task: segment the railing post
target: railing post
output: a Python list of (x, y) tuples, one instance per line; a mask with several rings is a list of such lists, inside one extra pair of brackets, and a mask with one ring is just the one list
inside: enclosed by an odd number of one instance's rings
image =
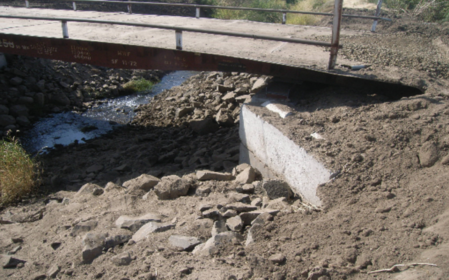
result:
[[(127, 5), (128, 9), (128, 13), (131, 14), (132, 14), (132, 4), (129, 4)], [(127, 0), (129, 1), (131, 0)]]
[(77, 2), (72, 2), (74, 12), (75, 11), (77, 10), (76, 3)]
[(175, 31), (176, 37), (176, 49), (178, 50), (182, 50), (182, 32), (181, 30), (177, 30)]
[(196, 17), (197, 19), (200, 18), (200, 8), (198, 7), (196, 7)]
[(286, 18), (287, 14), (285, 13), (283, 13), (282, 18), (282, 24), (286, 24)]
[[(378, 0), (377, 8), (376, 11), (375, 16), (378, 17), (379, 17), (381, 10), (381, 8), (383, 0)], [(376, 20), (374, 20), (372, 27), (371, 32), (375, 32), (376, 27), (378, 22), (377, 18)]]
[(334, 9), (333, 23), (332, 34), (331, 48), (330, 53), (330, 58), (328, 68), (328, 70), (331, 70), (335, 68), (337, 57), (339, 46), (340, 31), (341, 25), (342, 12), (343, 0), (335, 0)]
[(62, 23), (63, 38), (66, 39), (68, 39), (69, 38), (68, 29), (67, 21), (61, 21)]
[(26, 8), (29, 8), (29, 1), (27, 0), (25, 2)]

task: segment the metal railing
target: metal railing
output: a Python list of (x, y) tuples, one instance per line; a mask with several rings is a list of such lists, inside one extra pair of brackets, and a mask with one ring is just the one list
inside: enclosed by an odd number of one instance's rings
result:
[[(176, 49), (182, 50), (182, 31), (201, 33), (258, 39), (296, 43), (314, 45), (319, 46), (330, 47), (330, 56), (328, 65), (328, 69), (331, 70), (335, 68), (338, 51), (342, 46), (339, 44), (341, 21), (343, 16), (347, 17), (358, 18), (374, 19), (376, 24), (378, 20), (391, 20), (380, 17), (377, 11), (376, 16), (342, 15), (343, 4), (343, 0), (335, 0), (333, 13), (325, 13), (298, 11), (269, 9), (265, 9), (238, 7), (226, 7), (222, 6), (169, 3), (142, 2), (134, 1), (118, 1), (84, 0), (71, 1), (69, 0), (60, 0), (63, 1), (72, 2), (74, 11), (77, 9), (76, 2), (99, 3), (109, 3), (124, 4), (128, 5), (128, 12), (132, 13), (132, 4), (147, 5), (184, 7), (196, 8), (196, 17), (200, 18), (200, 8), (211, 8), (237, 10), (245, 10), (283, 13), (283, 24), (286, 24), (286, 13), (319, 15), (328, 16), (333, 16), (332, 36), (331, 43), (317, 41), (274, 37), (240, 33), (218, 31), (190, 28), (185, 28), (169, 26), (128, 22), (106, 21), (86, 19), (62, 18), (28, 17), (18, 16), (0, 16), (6, 18), (14, 18), (62, 21), (63, 37), (68, 39), (68, 29), (67, 22), (83, 22), (137, 26), (162, 29), (175, 30), (176, 38)], [(25, 0), (26, 7), (29, 8), (29, 1)], [(381, 0), (379, 0), (378, 11), (380, 10)]]
[[(68, 31), (67, 22), (79, 22), (103, 24), (107, 24), (131, 26), (154, 28), (160, 29), (171, 30), (182, 33), (183, 31), (188, 32), (211, 34), (246, 38), (286, 42), (320, 46), (327, 47), (331, 47), (331, 43), (319, 41), (307, 40), (290, 38), (267, 36), (243, 33), (220, 31), (203, 29), (180, 27), (133, 22), (128, 22), (114, 21), (79, 18), (70, 18), (48, 17), (22, 16), (8, 15), (0, 15), (0, 18), (9, 18), (24, 19), (35, 20), (58, 21), (62, 22), (63, 32), (63, 38), (69, 38)], [(180, 44), (179, 49), (182, 50), (182, 44)]]
[[(132, 5), (161, 6), (184, 7), (195, 8), (195, 17), (200, 19), (201, 9), (215, 9), (234, 10), (253, 11), (262, 12), (283, 13), (282, 24), (286, 24), (287, 14), (301, 14), (321, 16), (334, 16), (334, 13), (313, 12), (309, 11), (300, 11), (280, 9), (268, 9), (256, 8), (240, 7), (228, 6), (206, 5), (175, 3), (146, 2), (134, 1), (118, 1), (110, 0), (112, 1), (104, 0), (59, 0), (66, 2), (72, 2), (73, 9), (77, 11), (77, 2), (81, 3), (98, 4), (108, 3), (113, 4), (118, 4), (127, 5), (129, 13), (132, 13)], [(373, 20), (377, 22), (378, 20), (391, 21), (391, 19), (378, 16), (380, 15), (377, 11), (375, 16), (366, 16), (358, 15), (342, 14), (342, 17), (355, 18), (369, 19)], [(29, 8), (30, 0), (25, 0), (26, 7)]]

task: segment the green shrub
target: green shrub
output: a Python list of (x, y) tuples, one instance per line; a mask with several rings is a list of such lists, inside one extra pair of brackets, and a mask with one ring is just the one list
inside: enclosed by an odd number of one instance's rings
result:
[[(246, 19), (253, 21), (265, 22), (278, 23), (282, 23), (282, 14), (280, 13), (267, 12), (247, 11)], [(285, 2), (277, 0), (276, 1), (258, 0), (253, 0), (250, 5), (251, 8), (270, 9), (286, 9), (288, 8)]]
[[(228, 6), (245, 7), (265, 9), (280, 9), (304, 11), (310, 11), (331, 12), (333, 7), (334, 0), (276, 0), (272, 1), (268, 0), (205, 0), (212, 4), (222, 6)], [(282, 13), (249, 11), (231, 10), (224, 10), (216, 9), (212, 14), (213, 17), (223, 19), (239, 19), (263, 22), (280, 23), (282, 22)], [(296, 14), (287, 14), (287, 24), (293, 24), (308, 25), (313, 24), (320, 20), (320, 16)]]
[[(213, 12), (213, 17), (223, 19), (239, 19), (255, 21), (264, 22), (269, 22), (278, 23), (282, 22), (282, 13), (263, 12), (253, 11), (231, 10), (216, 9), (214, 13)], [(223, 6), (247, 7), (251, 8), (270, 9), (287, 9), (288, 7), (285, 1), (281, 0), (219, 0), (214, 1), (214, 5)]]
[(390, 9), (395, 10), (399, 12), (408, 13), (418, 17), (426, 21), (449, 21), (449, 0), (384, 0), (386, 6)]
[(138, 80), (133, 80), (126, 83), (123, 87), (124, 90), (126, 91), (133, 92), (137, 92), (148, 91), (152, 89), (153, 85), (154, 84), (150, 81), (143, 78), (142, 78)]
[[(334, 2), (333, 0), (301, 0), (295, 4), (288, 7), (292, 10), (301, 11), (329, 12), (332, 12), (333, 8)], [(287, 19), (287, 24), (308, 25), (312, 25), (322, 19), (322, 16), (318, 16), (302, 14), (288, 14)]]
[(29, 195), (37, 185), (39, 178), (39, 173), (37, 165), (28, 155), (15, 138), (11, 138), (7, 140), (0, 140), (0, 204), (4, 205), (18, 200), (24, 196)]

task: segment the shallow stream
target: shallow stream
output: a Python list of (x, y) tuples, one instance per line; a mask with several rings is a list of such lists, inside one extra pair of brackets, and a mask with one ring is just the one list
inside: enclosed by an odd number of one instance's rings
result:
[(53, 114), (36, 122), (33, 127), (22, 139), (24, 148), (30, 153), (34, 154), (40, 151), (45, 151), (59, 145), (68, 145), (75, 142), (82, 143), (86, 140), (98, 137), (105, 134), (118, 127), (126, 124), (132, 121), (136, 114), (133, 110), (139, 105), (148, 103), (152, 97), (167, 89), (178, 86), (187, 79), (197, 73), (192, 71), (177, 71), (165, 75), (158, 84), (154, 85), (151, 91), (141, 92), (135, 94), (112, 99), (106, 99), (103, 103), (89, 109), (81, 114), (73, 112), (66, 112)]

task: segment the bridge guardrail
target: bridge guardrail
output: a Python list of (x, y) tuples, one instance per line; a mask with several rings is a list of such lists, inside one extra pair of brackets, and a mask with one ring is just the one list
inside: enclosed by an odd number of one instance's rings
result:
[[(10, 18), (34, 20), (61, 21), (62, 25), (63, 38), (68, 39), (69, 37), (67, 22), (81, 22), (103, 24), (108, 24), (143, 27), (171, 30), (175, 30), (178, 38), (183, 31), (187, 32), (202, 33), (216, 35), (220, 35), (265, 40), (286, 42), (304, 44), (326, 47), (332, 47), (331, 43), (319, 41), (307, 40), (290, 38), (267, 36), (243, 33), (219, 31), (203, 29), (193, 28), (179, 27), (133, 22), (110, 21), (106, 20), (101, 20), (82, 18), (70, 18), (48, 17), (25, 16), (5, 15), (0, 15), (0, 18)], [(182, 36), (181, 39), (176, 41), (177, 49), (182, 51)], [(342, 48), (341, 44), (338, 48)]]
[[(391, 21), (391, 19), (385, 18), (379, 16), (382, 0), (379, 0), (376, 16), (346, 15), (342, 14), (343, 0), (335, 0), (334, 7), (334, 13), (325, 13), (301, 11), (270, 9), (251, 8), (243, 7), (233, 7), (206, 5), (175, 3), (144, 2), (134, 1), (124, 1), (86, 0), (60, 0), (67, 2), (72, 2), (74, 10), (77, 10), (76, 2), (93, 3), (105, 3), (126, 4), (128, 8), (128, 12), (132, 13), (132, 4), (145, 5), (167, 6), (186, 7), (196, 8), (196, 17), (200, 18), (200, 8), (207, 8), (226, 9), (235, 10), (246, 10), (283, 13), (283, 24), (286, 24), (286, 17), (287, 13), (306, 14), (328, 16), (333, 16), (332, 37), (330, 44), (324, 42), (294, 39), (295, 41), (285, 38), (281, 39), (274, 37), (252, 35), (240, 33), (224, 32), (218, 33), (214, 31), (198, 30), (177, 28), (173, 28), (166, 26), (147, 25), (146, 27), (160, 28), (165, 29), (175, 29), (176, 35), (176, 49), (182, 49), (182, 31), (196, 32), (241, 37), (289, 42), (315, 45), (320, 46), (330, 47), (330, 56), (328, 68), (330, 70), (335, 68), (338, 51), (341, 46), (339, 42), (341, 22), (342, 17), (374, 19), (372, 29), (373, 33), (378, 20), (384, 20)], [(63, 34), (68, 37), (67, 25), (67, 21), (77, 21), (74, 19), (60, 19), (64, 31)], [(25, 0), (26, 8), (29, 8), (29, 0)], [(107, 22), (111, 24), (123, 24), (118, 22)]]

